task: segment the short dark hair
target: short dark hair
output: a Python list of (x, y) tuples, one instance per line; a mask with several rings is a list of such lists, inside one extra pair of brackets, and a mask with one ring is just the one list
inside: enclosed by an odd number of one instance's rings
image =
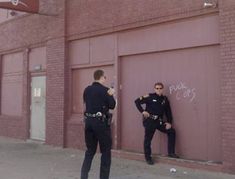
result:
[(164, 86), (162, 82), (158, 82), (154, 84), (154, 88), (157, 86), (162, 86), (160, 87), (164, 88)]
[(101, 77), (104, 76), (104, 71), (102, 70), (97, 70), (93, 73), (95, 74), (93, 75), (95, 80), (100, 80)]

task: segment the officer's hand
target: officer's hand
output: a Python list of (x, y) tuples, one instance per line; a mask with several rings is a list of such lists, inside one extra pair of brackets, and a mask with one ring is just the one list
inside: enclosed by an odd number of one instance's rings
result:
[(170, 123), (166, 122), (168, 123), (165, 123), (165, 126), (166, 130), (170, 129), (172, 127)]
[(142, 113), (144, 117), (144, 118), (148, 118), (150, 115), (147, 111), (143, 111)]
[(111, 96), (114, 95), (115, 91), (113, 88), (108, 88), (110, 89), (106, 92)]

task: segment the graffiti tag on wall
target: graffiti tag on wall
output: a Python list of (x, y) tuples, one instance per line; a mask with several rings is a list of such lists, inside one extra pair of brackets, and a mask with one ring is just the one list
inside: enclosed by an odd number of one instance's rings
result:
[(178, 100), (187, 99), (191, 102), (195, 99), (196, 95), (196, 91), (195, 88), (191, 88), (186, 85), (186, 83), (182, 82), (177, 83), (179, 84), (174, 85), (170, 85), (169, 87), (170, 95), (175, 94), (176, 99)]

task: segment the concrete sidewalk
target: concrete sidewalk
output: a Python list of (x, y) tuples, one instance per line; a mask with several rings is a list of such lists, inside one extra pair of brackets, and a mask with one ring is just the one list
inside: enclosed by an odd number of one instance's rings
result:
[[(0, 179), (80, 179), (80, 170), (84, 155), (83, 151), (71, 149), (63, 149), (30, 142), (25, 142), (18, 140), (8, 138), (0, 137)], [(230, 175), (221, 173), (201, 171), (202, 170), (194, 170), (176, 166), (161, 164), (158, 163), (152, 166), (147, 165), (145, 162), (136, 161), (117, 158), (113, 158), (112, 161), (111, 174), (110, 179), (186, 179), (235, 179), (235, 175)], [(98, 153), (94, 159), (90, 175), (90, 179), (99, 179), (99, 172), (100, 156)], [(169, 172), (172, 167), (178, 170), (174, 173)]]

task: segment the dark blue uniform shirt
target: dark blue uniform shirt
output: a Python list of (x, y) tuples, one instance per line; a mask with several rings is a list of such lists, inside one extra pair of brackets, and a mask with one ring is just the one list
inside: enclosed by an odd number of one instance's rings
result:
[[(159, 115), (162, 119), (165, 113), (167, 120), (167, 122), (172, 123), (172, 114), (169, 102), (166, 96), (160, 96), (155, 93), (150, 93), (150, 94), (145, 96), (141, 96), (141, 97), (135, 100), (135, 102), (136, 106), (141, 113), (144, 111), (146, 111), (151, 114), (154, 115)], [(145, 108), (142, 107), (143, 104), (145, 104)]]
[(116, 104), (114, 97), (109, 95), (107, 92), (110, 89), (97, 82), (93, 82), (93, 84), (89, 86), (84, 90), (83, 99), (85, 103), (86, 107), (86, 111), (84, 112), (94, 114), (98, 112), (105, 113), (106, 113), (110, 110), (108, 109), (114, 109)]

